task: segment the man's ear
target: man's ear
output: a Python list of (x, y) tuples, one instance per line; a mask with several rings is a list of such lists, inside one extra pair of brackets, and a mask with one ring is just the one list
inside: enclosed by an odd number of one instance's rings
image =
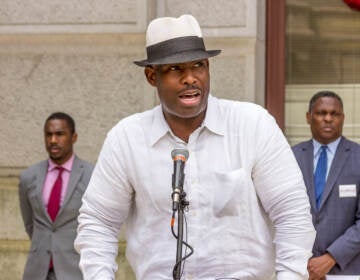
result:
[(144, 72), (148, 82), (153, 86), (155, 87), (156, 85), (156, 76), (155, 69), (151, 66), (146, 66), (144, 70)]
[(310, 125), (311, 123), (311, 114), (312, 113), (308, 112), (306, 114), (306, 119), (308, 124)]
[(77, 140), (78, 136), (76, 132), (74, 132), (72, 136), (72, 144), (74, 144)]

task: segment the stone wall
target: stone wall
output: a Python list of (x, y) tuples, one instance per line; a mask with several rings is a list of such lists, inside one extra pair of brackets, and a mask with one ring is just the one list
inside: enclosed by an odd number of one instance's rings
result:
[[(40, 0), (2, 0), (0, 11), (0, 129), (0, 274), (3, 279), (20, 279), (29, 246), (29, 242), (24, 230), (20, 216), (17, 193), (18, 175), (22, 169), (47, 157), (44, 147), (42, 130), (44, 121), (50, 113), (60, 110), (70, 113), (75, 119), (79, 136), (74, 151), (82, 158), (95, 163), (107, 131), (122, 118), (131, 114), (151, 108), (158, 103), (155, 91), (145, 80), (142, 68), (136, 66), (131, 62), (145, 57), (145, 30), (149, 21), (158, 16), (178, 16), (185, 13), (192, 13), (202, 26), (207, 49), (223, 49), (222, 54), (210, 60), (212, 82), (211, 87), (213, 95), (232, 99), (252, 101), (264, 105), (264, 48), (265, 0), (182, 0), (56, 0), (52, 1)], [(132, 272), (124, 257), (125, 243), (122, 237), (120, 242), (118, 279), (133, 279)]]

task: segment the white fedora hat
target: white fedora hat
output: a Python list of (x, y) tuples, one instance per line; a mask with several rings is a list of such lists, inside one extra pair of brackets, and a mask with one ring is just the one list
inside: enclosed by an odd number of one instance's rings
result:
[(142, 66), (157, 65), (161, 64), (180, 63), (203, 59), (218, 55), (222, 50), (206, 50), (205, 47), (200, 27), (196, 19), (191, 15), (183, 15), (177, 18), (171, 17), (163, 17), (155, 19), (149, 23), (146, 34), (146, 43), (147, 59), (139, 61), (134, 61), (135, 65)]

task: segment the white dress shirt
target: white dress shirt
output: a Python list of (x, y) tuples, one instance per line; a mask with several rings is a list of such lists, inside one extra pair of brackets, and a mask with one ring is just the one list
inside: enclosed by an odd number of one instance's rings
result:
[(190, 205), (186, 213), (187, 229), (187, 241), (194, 249), (194, 254), (186, 260), (182, 279), (206, 280), (225, 279), (246, 279), (269, 280), (276, 275), (278, 280), (307, 279), (307, 261), (310, 257), (315, 234), (311, 219), (309, 203), (301, 173), (288, 143), (272, 117), (261, 107), (251, 103), (228, 101), (210, 96), (204, 123), (191, 134), (187, 144), (172, 134), (164, 118), (160, 107), (122, 119), (108, 134), (80, 208), (78, 235), (75, 242), (75, 247), (81, 255), (80, 265), (85, 280), (113, 279), (117, 266), (115, 260), (117, 254), (119, 227), (126, 224), (127, 256), (138, 280), (171, 280), (176, 257), (176, 240), (171, 233), (170, 222), (172, 211), (172, 183), (173, 163), (170, 152), (176, 147), (188, 148), (189, 157), (186, 163), (184, 188)]

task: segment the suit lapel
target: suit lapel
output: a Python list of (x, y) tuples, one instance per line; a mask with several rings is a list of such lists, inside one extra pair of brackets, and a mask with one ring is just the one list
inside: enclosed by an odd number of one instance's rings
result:
[(64, 200), (63, 204), (59, 211), (58, 216), (60, 216), (63, 210), (63, 209), (69, 201), (81, 177), (84, 170), (84, 167), (80, 159), (75, 156), (70, 176), (67, 189)]
[(40, 209), (41, 208), (43, 212), (42, 214), (46, 217), (49, 222), (52, 222), (50, 217), (48, 214), (47, 210), (44, 205), (43, 200), (43, 189), (47, 172), (48, 168), (48, 161), (46, 160), (42, 162), (41, 163), (38, 170), (37, 169), (36, 178), (36, 185), (37, 197), (39, 205), (41, 205)]
[(303, 158), (302, 167), (304, 175), (304, 180), (306, 185), (308, 189), (308, 194), (311, 206), (315, 211), (316, 209), (316, 204), (315, 191), (314, 180), (313, 169), (314, 171), (313, 160), (314, 156), (313, 155), (313, 145), (312, 140), (310, 140), (306, 142), (302, 148), (303, 153), (302, 158)]
[(350, 147), (346, 139), (342, 138), (338, 146), (334, 157), (330, 168), (328, 177), (326, 182), (324, 191), (322, 197), (320, 207), (320, 209), (325, 202), (331, 191), (335, 186), (335, 183), (348, 158), (350, 154)]

